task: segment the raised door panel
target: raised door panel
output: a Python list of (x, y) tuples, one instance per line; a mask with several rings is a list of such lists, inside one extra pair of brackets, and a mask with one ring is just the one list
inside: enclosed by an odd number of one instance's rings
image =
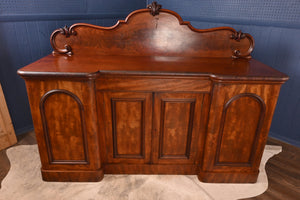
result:
[(42, 98), (40, 102), (40, 110), (42, 119), (45, 138), (47, 147), (47, 151), (50, 164), (88, 164), (89, 160), (87, 152), (87, 140), (84, 115), (84, 110), (83, 105), (79, 98), (74, 94), (66, 90), (51, 90), (45, 94)]
[(155, 96), (155, 104), (154, 106), (155, 112), (153, 136), (153, 163), (172, 164), (181, 163), (190, 164), (194, 163), (198, 151), (197, 144), (199, 137), (199, 127), (203, 96), (202, 94), (178, 93), (157, 93)]
[(107, 163), (146, 163), (150, 162), (151, 135), (152, 113), (152, 93), (109, 92), (104, 92), (105, 116), (104, 115), (105, 125), (105, 137), (107, 148)]

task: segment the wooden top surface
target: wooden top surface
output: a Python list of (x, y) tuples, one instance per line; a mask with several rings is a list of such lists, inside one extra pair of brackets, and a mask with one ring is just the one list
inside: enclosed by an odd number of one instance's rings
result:
[(43, 76), (57, 77), (61, 76), (80, 77), (91, 77), (103, 74), (136, 75), (155, 75), (164, 76), (169, 75), (176, 76), (206, 76), (221, 79), (235, 79), (240, 80), (244, 79), (251, 80), (263, 80), (284, 81), (288, 80), (288, 76), (254, 59), (250, 59), (214, 58), (180, 57), (154, 56), (104, 56), (98, 55), (92, 56), (89, 54), (85, 55), (75, 55), (71, 56), (61, 55), (49, 55), (19, 70), (18, 69), (18, 74), (24, 77)]

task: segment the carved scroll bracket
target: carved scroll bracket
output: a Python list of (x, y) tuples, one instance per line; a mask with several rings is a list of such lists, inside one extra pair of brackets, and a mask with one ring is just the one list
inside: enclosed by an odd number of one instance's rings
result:
[(159, 11), (162, 7), (162, 5), (156, 3), (158, 2), (155, 1), (153, 2), (146, 7), (151, 10), (150, 11), (150, 12), (153, 16), (158, 15), (159, 15)]
[(72, 49), (70, 45), (65, 44), (64, 48), (59, 48), (56, 46), (55, 39), (56, 35), (59, 34), (65, 35), (66, 38), (70, 37), (72, 35), (76, 36), (77, 34), (77, 32), (72, 29), (72, 25), (70, 28), (66, 26), (65, 27), (57, 29), (53, 32), (50, 38), (50, 41), (52, 48), (55, 50), (51, 53), (56, 54), (54, 53), (65, 54), (72, 55)]
[(239, 49), (235, 49), (233, 52), (233, 56), (231, 57), (236, 58), (251, 58), (251, 55), (250, 55), (254, 48), (254, 40), (252, 36), (250, 34), (244, 33), (240, 31), (236, 32), (234, 32), (230, 37), (230, 39), (237, 40), (235, 41), (240, 42), (241, 39), (243, 39), (247, 38), (249, 40), (250, 44), (248, 51), (244, 54), (241, 53)]
[(245, 34), (240, 31), (236, 32), (231, 35), (231, 39), (233, 39), (237, 41), (240, 41), (240, 39), (244, 39), (246, 37)]

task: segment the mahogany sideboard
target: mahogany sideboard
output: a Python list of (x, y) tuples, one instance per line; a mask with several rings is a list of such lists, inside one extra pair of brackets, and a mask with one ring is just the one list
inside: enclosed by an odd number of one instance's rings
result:
[(200, 180), (205, 182), (244, 183), (256, 182), (262, 155), (268, 134), (281, 85), (288, 79), (286, 75), (252, 58), (251, 53), (254, 48), (254, 40), (250, 35), (229, 27), (222, 27), (202, 30), (192, 27), (189, 22), (184, 22), (177, 13), (163, 8), (154, 2), (145, 9), (136, 10), (112, 27), (103, 27), (81, 23), (55, 30), (51, 36), (50, 42), (54, 50), (53, 53), (19, 70), (18, 74), (25, 79), (42, 166), (41, 170), (43, 179), (47, 181), (100, 181), (104, 174), (186, 174), (197, 175)]

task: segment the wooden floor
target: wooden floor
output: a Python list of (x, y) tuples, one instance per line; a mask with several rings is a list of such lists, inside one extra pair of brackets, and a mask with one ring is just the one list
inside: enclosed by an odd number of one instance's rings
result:
[[(300, 148), (293, 146), (271, 138), (268, 139), (268, 144), (279, 145), (283, 146), (283, 151), (279, 154), (274, 156), (267, 162), (266, 169), (268, 176), (269, 186), (267, 191), (261, 195), (251, 198), (246, 199), (249, 200), (300, 200)], [(6, 155), (6, 151), (2, 150), (0, 153), (0, 184), (8, 172), (10, 168), (10, 164), (8, 159)], [(33, 132), (28, 133), (20, 136), (18, 136), (18, 145), (29, 145), (36, 144), (35, 136)]]

